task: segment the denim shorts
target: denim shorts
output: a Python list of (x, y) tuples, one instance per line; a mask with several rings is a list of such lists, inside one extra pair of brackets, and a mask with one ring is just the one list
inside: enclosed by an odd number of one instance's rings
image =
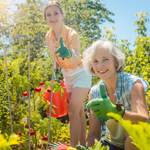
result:
[(68, 92), (71, 92), (72, 88), (86, 88), (90, 89), (92, 84), (92, 75), (87, 71), (83, 68), (81, 68), (74, 73), (75, 74), (70, 74), (69, 72), (67, 73), (63, 73), (65, 85)]

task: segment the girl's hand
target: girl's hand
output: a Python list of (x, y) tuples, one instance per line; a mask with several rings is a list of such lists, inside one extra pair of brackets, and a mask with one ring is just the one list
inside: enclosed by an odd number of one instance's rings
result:
[(70, 58), (72, 55), (71, 50), (70, 50), (64, 46), (64, 43), (62, 38), (60, 38), (60, 47), (57, 49), (56, 54), (63, 59), (68, 58)]

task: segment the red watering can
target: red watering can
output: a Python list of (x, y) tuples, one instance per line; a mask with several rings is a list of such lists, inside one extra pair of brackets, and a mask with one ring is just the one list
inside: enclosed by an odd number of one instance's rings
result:
[[(51, 94), (53, 94), (52, 96), (52, 100), (51, 100), (52, 102), (53, 110), (51, 114), (51, 116), (55, 118), (59, 118), (67, 115), (68, 113), (68, 95), (63, 81), (60, 81), (61, 88), (63, 88), (63, 92), (60, 90), (56, 91), (58, 92), (52, 93), (52, 91), (48, 90), (44, 93), (43, 98), (44, 96), (44, 100), (47, 100), (45, 101), (50, 102)], [(46, 111), (49, 112), (49, 109)]]

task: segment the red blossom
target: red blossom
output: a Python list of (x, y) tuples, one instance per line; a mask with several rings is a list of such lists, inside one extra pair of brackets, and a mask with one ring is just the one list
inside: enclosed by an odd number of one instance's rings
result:
[(34, 136), (36, 133), (36, 131), (34, 129), (30, 128), (28, 132), (30, 135), (30, 136)]
[(49, 87), (47, 90), (47, 92), (51, 93), (49, 92), (51, 92), (51, 88)]
[(40, 82), (39, 85), (42, 86), (46, 83), (43, 82)]
[(26, 97), (30, 96), (29, 95), (28, 91), (24, 91), (22, 94), (22, 96)]
[(35, 92), (40, 92), (41, 91), (41, 87), (36, 87), (35, 90)]
[(43, 135), (41, 139), (44, 141), (48, 141), (48, 136), (46, 134), (44, 137)]

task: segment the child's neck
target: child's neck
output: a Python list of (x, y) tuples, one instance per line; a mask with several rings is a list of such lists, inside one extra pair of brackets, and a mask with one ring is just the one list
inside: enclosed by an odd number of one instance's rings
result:
[(58, 27), (53, 29), (54, 35), (57, 42), (60, 38), (62, 34), (62, 32), (63, 24)]

